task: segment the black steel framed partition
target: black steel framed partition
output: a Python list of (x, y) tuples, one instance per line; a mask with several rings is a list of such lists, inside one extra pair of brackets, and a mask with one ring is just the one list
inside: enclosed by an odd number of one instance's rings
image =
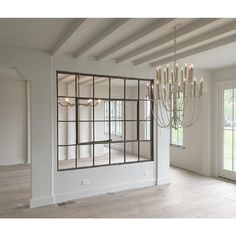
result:
[[(152, 115), (153, 106), (152, 99), (147, 101), (147, 82), (151, 88), (153, 85), (153, 79), (134, 78), (71, 72), (57, 71), (56, 74), (57, 96), (57, 171), (78, 169), (112, 165), (127, 164), (142, 162), (153, 161), (153, 113)], [(118, 119), (111, 119), (112, 106), (112, 101), (120, 101), (123, 116)], [(114, 124), (118, 126), (122, 129), (122, 136), (112, 134), (111, 130)], [(101, 116), (105, 113), (101, 108), (104, 102), (108, 103), (108, 120)], [(149, 119), (144, 119), (144, 105), (150, 103)], [(106, 155), (101, 153), (102, 158), (98, 157), (97, 153), (100, 146), (107, 151)], [(61, 86), (62, 81), (66, 81), (71, 85), (72, 91)], [(108, 127), (108, 133), (102, 132), (101, 125)], [(61, 142), (61, 138), (65, 133), (70, 133), (70, 137), (65, 138)], [(88, 153), (88, 158), (78, 158), (82, 153)], [(143, 128), (148, 129), (148, 135), (143, 136)], [(88, 116), (83, 117), (84, 113)], [(85, 84), (87, 89), (85, 91)]]

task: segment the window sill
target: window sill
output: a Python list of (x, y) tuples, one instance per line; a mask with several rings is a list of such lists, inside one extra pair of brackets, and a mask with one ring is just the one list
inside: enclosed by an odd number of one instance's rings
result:
[(171, 144), (170, 145), (170, 146), (181, 149), (185, 149), (185, 147), (181, 145)]

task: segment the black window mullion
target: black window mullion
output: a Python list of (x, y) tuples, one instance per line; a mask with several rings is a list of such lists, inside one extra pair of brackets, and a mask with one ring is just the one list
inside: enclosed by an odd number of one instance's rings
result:
[(76, 168), (78, 168), (78, 162), (77, 158), (78, 160), (77, 154), (78, 156), (78, 149), (77, 151), (78, 147), (79, 140), (78, 133), (78, 87), (77, 89), (78, 81), (78, 75), (75, 75), (75, 98), (76, 96), (75, 103), (75, 112), (76, 128), (76, 140), (75, 155)]
[(124, 78), (124, 105), (123, 103), (124, 107), (123, 109), (124, 113), (124, 122), (123, 126), (124, 125), (123, 129), (124, 133), (124, 163), (126, 163), (126, 99), (125, 101), (126, 97), (126, 81)]
[(111, 163), (111, 137), (112, 139), (111, 134), (111, 99), (110, 101), (111, 97), (111, 79), (109, 76), (109, 166)]
[[(150, 130), (150, 148), (151, 160), (155, 159), (154, 158), (153, 147), (154, 144), (153, 143), (153, 134), (154, 136), (153, 127), (154, 129), (153, 124), (153, 117), (154, 111), (153, 96), (153, 90), (151, 89), (152, 93), (151, 92), (150, 107), (150, 118), (151, 122), (150, 120), (151, 123), (149, 128)], [(154, 86), (153, 79), (151, 82), (151, 88), (153, 87)]]
[(93, 86), (92, 89), (93, 105), (93, 120), (92, 118), (93, 122), (93, 166), (95, 166), (95, 143), (94, 145), (95, 139), (95, 121), (94, 123), (95, 118), (95, 114), (94, 111), (95, 113), (95, 108), (94, 104), (95, 104), (94, 98), (95, 90), (94, 92), (95, 88), (94, 77), (93, 75), (93, 84), (92, 82)]
[(137, 109), (137, 132), (138, 148), (138, 163), (140, 160), (140, 119), (139, 121), (140, 116), (139, 112), (140, 112), (139, 108), (140, 104), (139, 102), (140, 96), (140, 80), (138, 80), (138, 94)]

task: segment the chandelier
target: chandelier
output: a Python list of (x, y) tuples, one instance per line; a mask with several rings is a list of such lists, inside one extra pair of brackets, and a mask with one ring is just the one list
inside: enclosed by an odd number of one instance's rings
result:
[[(174, 58), (173, 67), (171, 68), (168, 64), (162, 68), (159, 65), (156, 69), (156, 79), (154, 85), (147, 84), (148, 95), (148, 99), (152, 100), (157, 110), (157, 115), (153, 115), (155, 121), (159, 127), (164, 128), (168, 128), (168, 127), (177, 129), (180, 128), (186, 128), (195, 124), (199, 117), (200, 112), (201, 108), (201, 99), (203, 91), (203, 79), (198, 80), (194, 75), (194, 68), (192, 64), (185, 64), (185, 66), (180, 69), (176, 61), (176, 40), (177, 30), (180, 26), (178, 25), (174, 27)], [(155, 89), (156, 93), (153, 93)]]
[[(77, 103), (78, 106), (92, 107), (93, 105), (94, 107), (97, 106), (100, 102), (101, 104), (101, 99), (98, 100), (93, 103), (93, 101), (94, 100), (90, 99), (85, 103)], [(58, 102), (59, 105), (63, 107), (72, 107), (76, 105), (75, 103), (71, 103), (70, 99), (68, 98), (63, 99), (65, 100), (64, 103), (63, 103), (59, 101)]]

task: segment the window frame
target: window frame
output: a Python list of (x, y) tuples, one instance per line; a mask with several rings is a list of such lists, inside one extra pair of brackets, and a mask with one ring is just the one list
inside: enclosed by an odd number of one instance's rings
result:
[[(90, 168), (94, 168), (104, 166), (116, 165), (120, 165), (145, 162), (154, 161), (154, 152), (153, 135), (154, 137), (152, 126), (153, 128), (153, 118), (151, 113), (150, 118), (150, 140), (139, 140), (139, 128), (140, 124), (139, 113), (139, 101), (144, 101), (144, 99), (140, 99), (139, 95), (137, 99), (126, 99), (126, 80), (138, 80), (138, 94), (140, 93), (140, 81), (147, 82), (153, 84), (155, 80), (151, 79), (137, 78), (129, 77), (125, 77), (105, 75), (91, 74), (74, 72), (60, 71), (56, 71), (56, 89), (57, 87), (56, 96), (58, 102), (61, 97), (68, 97), (75, 98), (77, 104), (79, 99), (85, 99), (85, 97), (80, 97), (76, 95), (74, 96), (58, 96), (58, 90), (59, 74), (70, 75), (75, 75), (75, 81), (76, 87), (77, 89), (78, 80), (77, 76), (91, 76), (93, 79), (93, 95), (92, 99), (94, 101), (100, 98), (94, 97), (94, 77), (104, 77), (109, 79), (109, 98), (101, 98), (103, 101), (109, 100), (109, 130), (111, 129), (111, 118), (110, 120), (111, 109), (110, 102), (114, 100), (123, 101), (123, 106), (122, 108), (124, 113), (121, 121), (124, 125), (123, 130), (124, 140), (120, 141), (111, 141), (111, 133), (109, 132), (109, 140), (103, 141), (95, 141), (93, 136), (93, 141), (88, 143), (78, 143), (78, 136), (75, 146), (76, 147), (75, 162), (76, 162), (75, 167), (66, 169), (59, 169), (59, 146), (63, 146), (58, 144), (58, 136), (59, 138), (58, 129), (58, 125), (60, 121), (58, 119), (59, 104), (57, 101), (57, 170), (60, 171), (74, 170), (79, 169)], [(137, 124), (137, 139), (133, 140), (126, 140), (125, 135), (126, 137), (126, 122), (130, 120), (125, 120), (125, 115), (126, 101), (137, 101), (137, 120), (136, 118)], [(93, 165), (91, 166), (79, 167), (77, 161), (78, 160), (77, 155), (77, 150), (79, 145), (93, 145)], [(94, 149), (94, 145), (101, 144), (109, 145), (109, 164), (99, 165), (94, 165), (95, 160)], [(110, 155), (111, 145), (111, 144), (115, 143), (124, 143), (124, 162), (120, 163), (111, 163), (111, 159)], [(124, 98), (114, 99), (111, 96), (111, 80), (114, 79), (122, 79), (124, 82)], [(131, 162), (126, 162), (126, 144), (131, 142), (137, 142), (138, 146), (138, 160)], [(140, 153), (140, 143), (146, 142), (145, 141), (150, 143), (150, 154), (149, 159), (145, 160), (141, 160)], [(93, 134), (94, 132), (94, 121), (95, 123), (94, 114), (94, 106), (93, 109)], [(153, 109), (153, 103), (151, 100), (151, 109)], [(77, 116), (76, 121), (77, 126), (79, 121)], [(106, 121), (105, 116), (103, 121)], [(76, 108), (76, 114), (78, 109)], [(78, 131), (76, 128), (76, 134)], [(70, 145), (62, 145), (64, 146), (68, 146)]]

